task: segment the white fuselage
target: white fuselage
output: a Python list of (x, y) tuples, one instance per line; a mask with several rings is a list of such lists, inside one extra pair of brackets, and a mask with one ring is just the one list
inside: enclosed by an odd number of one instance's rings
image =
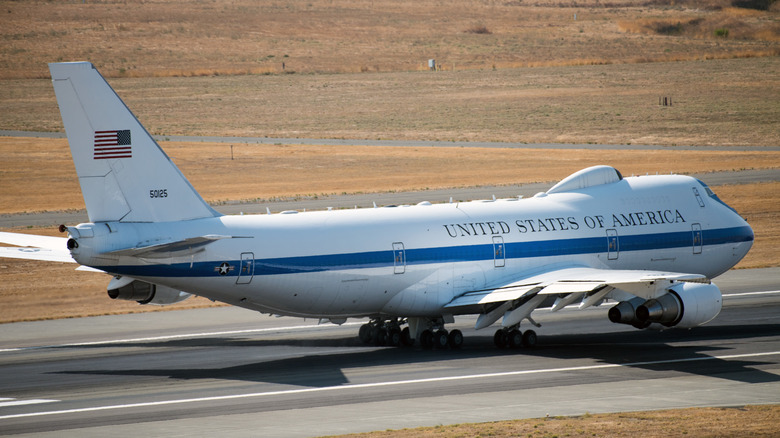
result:
[[(564, 265), (606, 269), (636, 269), (696, 273), (712, 278), (729, 269), (746, 254), (753, 242), (752, 230), (742, 218), (706, 190), (698, 180), (683, 176), (646, 176), (560, 193), (545, 194), (531, 198), (456, 203), (263, 215), (225, 216), (172, 223), (104, 223), (80, 225), (79, 247), (72, 254), (79, 263), (117, 274), (175, 288), (226, 303), (275, 314), (337, 318), (373, 315), (396, 316), (438, 316), (446, 313), (442, 307), (461, 294), (502, 284), (524, 272), (530, 275)], [(145, 259), (100, 255), (109, 251), (153, 243), (180, 240), (208, 234), (232, 236), (206, 245), (201, 252)]]

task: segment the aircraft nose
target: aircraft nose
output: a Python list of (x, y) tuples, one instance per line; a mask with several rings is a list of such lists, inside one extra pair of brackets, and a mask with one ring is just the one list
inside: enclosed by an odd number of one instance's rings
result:
[(746, 256), (749, 251), (752, 247), (754, 242), (755, 236), (753, 228), (740, 216), (739, 219), (745, 225), (740, 232), (741, 236), (734, 248), (734, 256), (741, 260), (742, 258)]

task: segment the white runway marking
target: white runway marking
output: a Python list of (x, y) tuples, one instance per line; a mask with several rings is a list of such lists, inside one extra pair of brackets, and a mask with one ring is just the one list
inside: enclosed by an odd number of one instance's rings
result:
[(232, 400), (311, 393), (332, 392), (338, 392), (359, 389), (455, 381), (484, 379), (513, 376), (562, 372), (585, 371), (603, 369), (701, 361), (741, 359), (775, 355), (780, 355), (780, 350), (770, 352), (714, 356), (639, 362), (623, 364), (610, 364), (554, 368), (456, 376), (394, 381), (312, 388), (295, 389), (243, 394), (171, 400), (91, 407), (0, 416), (0, 420), (19, 418), (71, 414), (122, 409), (150, 407), (179, 404), (199, 403)]
[(60, 400), (44, 399), (17, 400), (13, 398), (0, 398), (0, 408), (14, 406), (28, 405), (35, 404), (41, 404), (46, 403), (57, 402)]
[(756, 296), (765, 295), (780, 294), (780, 290), (775, 290), (771, 291), (767, 291), (751, 292), (742, 293), (724, 294), (723, 297), (726, 298), (733, 297)]
[[(212, 332), (194, 333), (139, 338), (121, 339), (88, 342), (59, 344), (52, 345), (21, 347), (0, 349), (0, 353), (35, 350), (40, 349), (72, 347), (92, 346), (116, 344), (141, 342), (162, 341), (167, 341), (179, 339), (185, 339), (216, 336), (223, 336), (249, 334), (254, 334), (266, 332), (278, 332), (308, 329), (318, 330), (335, 328), (340, 327), (332, 324), (325, 324), (321, 325), (309, 325), (255, 329)], [(363, 322), (344, 323), (340, 326), (348, 326), (363, 324)]]

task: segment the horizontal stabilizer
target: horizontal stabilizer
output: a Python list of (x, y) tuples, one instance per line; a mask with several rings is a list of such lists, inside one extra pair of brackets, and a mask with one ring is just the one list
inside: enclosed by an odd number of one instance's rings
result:
[(216, 241), (224, 239), (241, 238), (250, 238), (252, 237), (240, 236), (210, 235), (203, 235), (205, 236), (194, 237), (176, 241), (136, 247), (113, 251), (106, 253), (111, 255), (150, 258), (165, 258), (175, 256), (185, 256), (197, 253), (203, 251), (205, 246)]
[(77, 263), (71, 256), (67, 250), (60, 252), (49, 249), (43, 248), (23, 247), (25, 248), (4, 247), (0, 247), (0, 258), (10, 258), (58, 262), (73, 263)]
[(71, 263), (76, 263), (66, 246), (67, 238), (61, 237), (44, 236), (16, 233), (0, 232), (0, 243), (15, 245), (19, 247), (4, 247), (0, 248), (0, 257), (22, 259), (48, 261)]

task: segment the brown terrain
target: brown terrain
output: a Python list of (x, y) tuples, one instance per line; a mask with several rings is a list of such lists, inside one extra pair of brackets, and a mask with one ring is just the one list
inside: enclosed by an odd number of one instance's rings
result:
[[(611, 164), (626, 174), (778, 169), (780, 136), (780, 4), (773, 0), (613, 0), (427, 1), (291, 0), (274, 2), (197, 0), (0, 1), (0, 130), (62, 131), (62, 125), (45, 63), (88, 59), (96, 65), (152, 134), (170, 135), (518, 142), (583, 144), (578, 150), (324, 146), (234, 144), (234, 161), (226, 143), (162, 142), (162, 146), (209, 202), (253, 202), (272, 198), (554, 181), (591, 164)], [(391, 432), (389, 436), (633, 436), (638, 427), (648, 436), (776, 436), (777, 406), (582, 417)], [(159, 310), (107, 299), (105, 275), (73, 271), (75, 266), (0, 259), (0, 322)], [(84, 208), (65, 140), (0, 137), (0, 214)], [(780, 181), (715, 187), (716, 192), (750, 221), (756, 233), (755, 246), (738, 268), (780, 266)], [(599, 150), (589, 144), (645, 144), (666, 146), (663, 150)], [(196, 298), (170, 308), (211, 306), (207, 300)], [(55, 235), (54, 228), (10, 230)], [(438, 71), (429, 71), (427, 59), (436, 59)], [(672, 106), (658, 105), (663, 97), (671, 98)]]
[(542, 438), (569, 437), (598, 437), (631, 438), (639, 435), (646, 438), (719, 437), (777, 437), (777, 423), (780, 418), (780, 406), (747, 406), (731, 408), (702, 408), (609, 414), (589, 414), (579, 417), (555, 417), (474, 424), (461, 424), (412, 429), (382, 431), (363, 434), (344, 435), (345, 438), (396, 438), (419, 437), (424, 438), (447, 437), (494, 437), (498, 438), (513, 437)]
[(45, 62), (89, 59), (111, 77), (192, 76), (297, 73), (340, 73), (414, 71), (427, 69), (427, 60), (433, 58), (447, 70), (634, 63), (771, 56), (777, 56), (780, 39), (777, 4), (772, 0), (580, 0), (572, 3), (555, 0), (453, 0), (445, 2), (426, 0), (363, 1), (359, 0), (284, 0), (269, 2), (246, 0), (116, 0), (3, 1), (0, 18), (0, 79), (48, 78)]

